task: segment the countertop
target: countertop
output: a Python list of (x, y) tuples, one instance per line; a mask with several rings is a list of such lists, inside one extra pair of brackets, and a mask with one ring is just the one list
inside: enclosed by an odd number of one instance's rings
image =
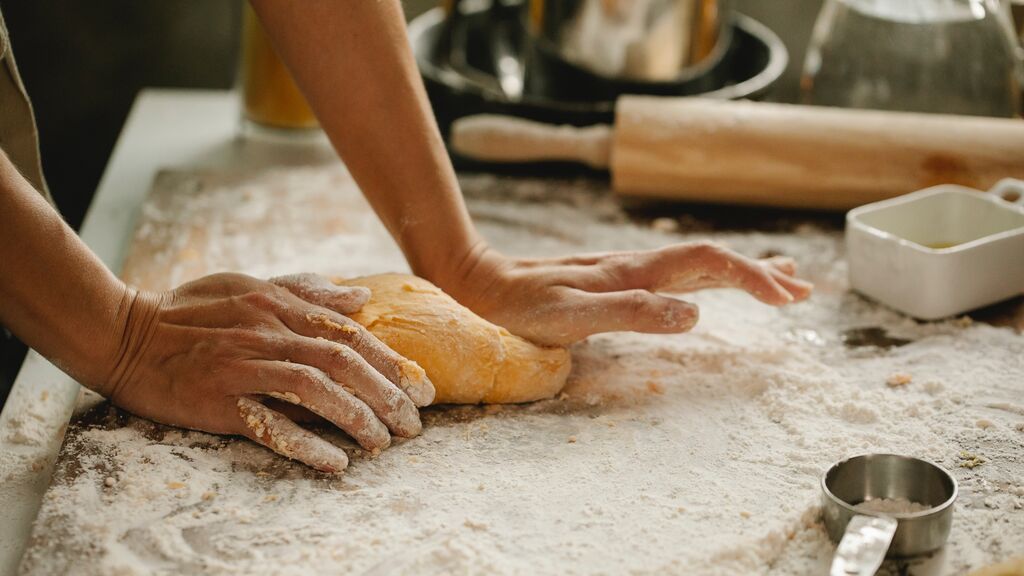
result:
[[(952, 574), (1000, 559), (1022, 545), (1020, 380), (1024, 377), (1019, 331), (963, 320), (919, 324), (848, 292), (839, 222), (836, 216), (687, 206), (624, 209), (599, 178), (505, 178), (482, 174), (460, 177), (474, 221), (497, 247), (522, 256), (649, 248), (707, 236), (754, 256), (777, 252), (795, 256), (819, 289), (812, 302), (781, 310), (769, 309), (732, 290), (695, 294), (703, 319), (693, 334), (674, 336), (602, 335), (573, 348), (576, 368), (562, 397), (528, 406), (430, 408), (423, 437), (397, 445), (377, 458), (359, 458), (341, 479), (327, 479), (245, 442), (170, 429), (130, 417), (104, 405), (76, 419), (51, 489), (46, 490), (79, 387), (38, 355), (30, 354), (0, 419), (0, 504), (14, 521), (0, 524), (0, 574), (14, 571), (45, 492), (27, 573), (159, 566), (176, 572), (314, 567), (438, 573), (485, 568), (498, 572), (531, 566), (541, 572), (682, 569), (680, 562), (699, 572), (817, 572), (832, 551), (817, 519), (817, 476), (830, 462), (858, 451), (890, 451), (927, 457), (952, 470), (963, 488), (950, 545), (945, 552), (910, 568), (911, 574)], [(121, 271), (141, 206), (160, 171), (164, 191), (179, 189), (209, 203), (145, 212), (191, 243), (169, 245), (166, 280), (198, 272), (176, 264), (184, 253), (203, 266), (268, 276), (296, 266), (324, 273), (371, 273), (404, 265), (376, 220), (337, 244), (319, 247), (299, 225), (309, 217), (309, 194), (342, 202), (363, 202), (329, 147), (321, 141), (301, 145), (238, 139), (238, 104), (231, 92), (145, 91), (135, 105), (83, 228), (83, 237), (114, 271)], [(266, 217), (295, 232), (285, 248), (276, 234), (254, 235), (244, 223)], [(972, 317), (1012, 320), (1021, 299)], [(345, 528), (365, 524), (381, 537), (367, 542), (351, 539)], [(212, 225), (225, 237), (188, 237), (189, 228)], [(887, 377), (907, 370), (914, 378), (906, 386), (887, 386)], [(335, 258), (339, 247), (351, 247), (352, 263)], [(264, 198), (238, 211), (236, 198)]]

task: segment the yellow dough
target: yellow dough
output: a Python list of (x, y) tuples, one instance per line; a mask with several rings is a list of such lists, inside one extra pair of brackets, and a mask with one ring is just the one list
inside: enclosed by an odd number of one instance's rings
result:
[(562, 389), (571, 367), (570, 355), (567, 349), (539, 347), (478, 316), (426, 280), (409, 275), (387, 274), (336, 281), (340, 284), (364, 286), (372, 291), (371, 299), (361, 310), (349, 316), (364, 326), (399, 354), (418, 363), (426, 372), (436, 389), (435, 404), (516, 403), (533, 401), (552, 397)]

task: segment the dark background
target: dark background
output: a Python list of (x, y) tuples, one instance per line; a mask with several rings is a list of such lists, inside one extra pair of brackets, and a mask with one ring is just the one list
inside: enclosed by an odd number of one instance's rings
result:
[[(234, 85), (239, 47), (241, 0), (91, 0), (0, 0), (20, 71), (34, 105), (40, 136), (44, 171), (54, 197), (67, 222), (78, 229), (136, 94), (142, 87), (171, 87), (227, 89)], [(774, 94), (773, 99), (791, 101), (796, 97), (798, 76), (809, 35), (822, 0), (735, 0), (737, 8), (773, 28), (790, 48), (790, 67)], [(25, 348), (5, 333), (0, 333), (0, 406), (5, 398), (25, 354)], [(405, 0), (406, 11), (410, 17), (438, 3), (434, 0)]]

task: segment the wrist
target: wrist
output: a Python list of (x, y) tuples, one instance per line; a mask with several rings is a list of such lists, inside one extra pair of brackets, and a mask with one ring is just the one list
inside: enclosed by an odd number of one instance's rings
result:
[(481, 239), (470, 247), (457, 258), (452, 260), (449, 265), (428, 279), (463, 305), (480, 314), (484, 314), (488, 295), (493, 295), (504, 275), (504, 271), (509, 267), (509, 260)]
[(130, 381), (137, 372), (141, 358), (152, 341), (152, 335), (157, 324), (158, 314), (163, 298), (160, 294), (138, 290), (126, 285), (122, 285), (123, 294), (116, 313), (109, 323), (107, 345), (94, 365), (100, 367), (91, 380), (82, 382), (87, 386), (113, 402), (119, 397), (126, 382)]
[(485, 241), (477, 236), (463, 241), (438, 243), (430, 253), (419, 250), (407, 250), (407, 259), (414, 274), (430, 281), (439, 287), (446, 290), (457, 288), (469, 274), (487, 254), (493, 251)]

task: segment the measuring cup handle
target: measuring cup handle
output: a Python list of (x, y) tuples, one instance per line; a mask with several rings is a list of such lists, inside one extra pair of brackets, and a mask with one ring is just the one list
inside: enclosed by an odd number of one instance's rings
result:
[(1024, 180), (1012, 178), (1004, 178), (995, 184), (987, 193), (993, 194), (1005, 201), (1011, 203), (1018, 205), (1024, 205)]
[(848, 523), (843, 536), (837, 547), (830, 570), (830, 576), (873, 576), (881, 565), (895, 534), (898, 524), (897, 520), (887, 517), (878, 517), (862, 515), (856, 515)]

